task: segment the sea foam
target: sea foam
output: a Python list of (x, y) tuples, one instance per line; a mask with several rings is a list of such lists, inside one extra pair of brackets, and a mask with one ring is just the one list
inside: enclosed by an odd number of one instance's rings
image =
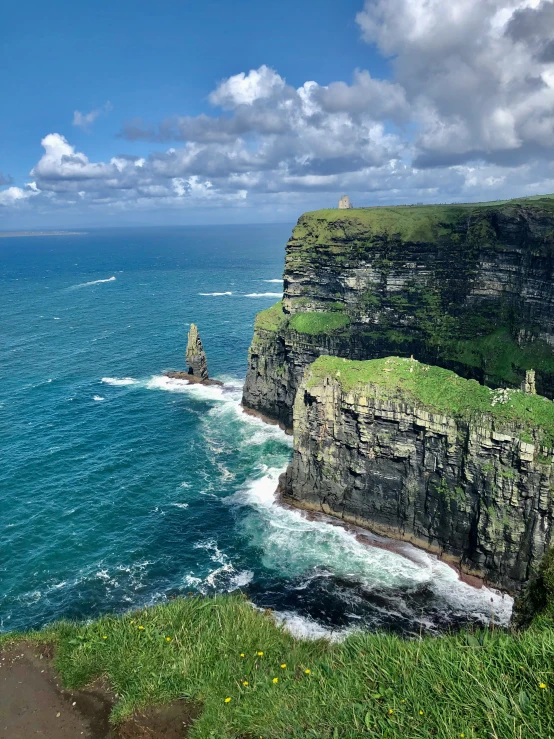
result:
[(244, 297), (256, 298), (265, 297), (282, 297), (282, 293), (270, 292), (265, 292), (263, 293), (253, 293), (245, 294)]
[(75, 285), (68, 288), (70, 290), (81, 288), (98, 284), (112, 282), (116, 280), (116, 276), (112, 276), (111, 278), (101, 279)]
[(133, 378), (129, 377), (120, 378), (106, 377), (101, 378), (101, 382), (109, 385), (116, 386), (125, 386), (129, 385), (138, 384), (139, 381)]

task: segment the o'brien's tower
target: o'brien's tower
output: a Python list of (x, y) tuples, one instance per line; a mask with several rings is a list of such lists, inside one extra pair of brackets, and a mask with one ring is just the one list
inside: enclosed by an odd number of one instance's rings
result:
[(341, 209), (349, 209), (353, 208), (348, 195), (344, 195), (339, 199), (338, 208)]

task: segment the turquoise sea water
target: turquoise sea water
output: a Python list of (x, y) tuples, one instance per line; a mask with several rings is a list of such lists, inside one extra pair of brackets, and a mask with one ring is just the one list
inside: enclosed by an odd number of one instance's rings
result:
[[(120, 611), (188, 592), (225, 592), (241, 587), (257, 606), (270, 607), (296, 631), (312, 635), (361, 627), (384, 627), (411, 633), (491, 618), (506, 623), (512, 601), (485, 589), (478, 591), (458, 581), (454, 571), (426, 554), (411, 549), (410, 559), (380, 548), (368, 547), (344, 528), (279, 507), (274, 497), (278, 477), (291, 455), (291, 441), (278, 429), (243, 414), (239, 404), (255, 313), (278, 300), (288, 225), (100, 230), (77, 236), (0, 238), (0, 629), (5, 630), (41, 625), (61, 617), (89, 618), (107, 611)], [(163, 369), (182, 369), (189, 322), (198, 323), (212, 374), (226, 382), (224, 388), (191, 386), (163, 377)]]

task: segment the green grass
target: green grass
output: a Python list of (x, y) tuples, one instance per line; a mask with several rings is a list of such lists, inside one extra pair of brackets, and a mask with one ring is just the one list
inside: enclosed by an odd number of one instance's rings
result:
[(318, 335), (325, 334), (342, 329), (348, 326), (350, 322), (349, 317), (343, 313), (335, 312), (304, 312), (292, 315), (289, 321), (289, 327), (298, 332), (311, 335)]
[(468, 366), (473, 366), (486, 369), (487, 375), (501, 379), (512, 384), (519, 383), (521, 375), (517, 373), (515, 369), (534, 369), (549, 374), (554, 374), (554, 353), (551, 348), (546, 342), (538, 340), (525, 344), (518, 344), (507, 330), (501, 330), (488, 335), (469, 340), (452, 341), (444, 352), (446, 357), (459, 361)]
[(280, 300), (279, 302), (267, 309), (258, 313), (255, 319), (255, 329), (261, 329), (276, 332), (286, 323), (287, 317), (282, 308), (282, 303)]
[(345, 305), (341, 303), (331, 303), (334, 312), (308, 312), (298, 313), (291, 316), (284, 313), (281, 301), (273, 306), (257, 314), (255, 321), (255, 330), (260, 329), (268, 331), (277, 332), (288, 327), (300, 333), (312, 335), (319, 335), (345, 328), (350, 322), (349, 316), (339, 312)]
[(302, 240), (310, 235), (317, 243), (320, 237), (323, 244), (327, 238), (329, 226), (342, 231), (351, 236), (358, 230), (370, 230), (376, 233), (398, 234), (404, 241), (421, 242), (433, 242), (441, 235), (444, 228), (456, 223), (461, 219), (467, 220), (468, 215), (476, 211), (481, 212), (491, 209), (504, 209), (508, 211), (521, 206), (554, 212), (554, 195), (543, 195), (504, 201), (456, 204), (435, 204), (416, 206), (387, 206), (356, 208), (348, 210), (330, 209), (323, 209), (306, 213), (301, 217), (293, 233), (292, 241)]
[(549, 620), (513, 636), (498, 630), (410, 640), (387, 634), (361, 634), (349, 636), (343, 643), (298, 641), (276, 625), (268, 614), (254, 610), (241, 596), (220, 596), (212, 599), (188, 598), (120, 617), (107, 616), (88, 624), (61, 623), (31, 637), (39, 641), (54, 641), (57, 646), (56, 664), (66, 687), (81, 688), (100, 676), (105, 678), (119, 697), (112, 718), (119, 721), (137, 708), (183, 697), (202, 703), (202, 714), (192, 728), (190, 739), (272, 738), (355, 739), (367, 736), (395, 739), (452, 739), (456, 737), (502, 739), (544, 739), (554, 735), (554, 630)]
[(505, 424), (516, 424), (520, 429), (538, 437), (550, 447), (554, 447), (554, 402), (537, 395), (528, 395), (519, 391), (509, 390), (509, 402), (491, 405), (496, 391), (481, 385), (476, 380), (467, 380), (448, 370), (435, 366), (424, 365), (414, 360), (395, 357), (364, 361), (353, 361), (330, 356), (321, 356), (310, 366), (308, 383), (312, 385), (329, 376), (337, 377), (345, 390), (358, 390), (391, 398), (400, 398), (405, 401), (413, 400), (429, 410), (465, 418), (476, 413), (486, 414)]

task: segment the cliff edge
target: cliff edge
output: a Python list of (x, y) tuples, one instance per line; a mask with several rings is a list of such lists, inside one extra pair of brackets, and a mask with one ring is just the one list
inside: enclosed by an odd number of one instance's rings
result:
[(519, 387), (528, 369), (536, 369), (537, 392), (554, 398), (554, 197), (547, 196), (494, 203), (363, 208), (315, 211), (301, 216), (286, 247), (283, 302), (257, 316), (242, 403), (291, 427), (294, 398), (305, 368), (322, 354), (362, 360), (397, 354), (444, 367), (490, 386)]
[(438, 367), (431, 367), (410, 359), (393, 357), (365, 362), (348, 361), (337, 357), (321, 357), (305, 371), (294, 405), (294, 457), (281, 481), (281, 491), (286, 501), (302, 508), (319, 510), (396, 538), (410, 541), (458, 565), (465, 572), (483, 577), (488, 583), (516, 592), (534, 570), (551, 543), (554, 516), (554, 403), (546, 398), (516, 390), (493, 390)]

